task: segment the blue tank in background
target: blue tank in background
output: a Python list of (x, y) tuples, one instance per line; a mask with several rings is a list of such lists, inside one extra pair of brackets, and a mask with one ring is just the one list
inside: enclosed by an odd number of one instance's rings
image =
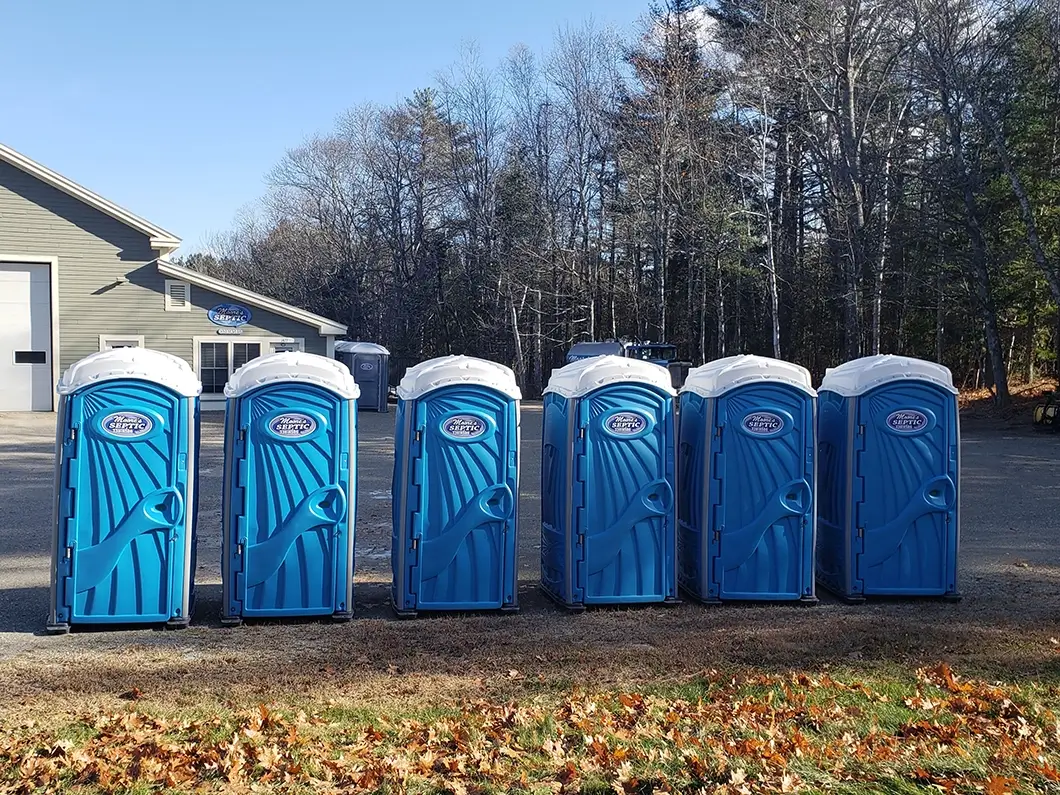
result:
[(574, 362), (554, 371), (544, 395), (542, 482), (541, 579), (545, 593), (572, 610), (595, 604), (626, 604), (677, 600), (674, 442), (674, 393), (668, 372), (658, 365), (625, 357), (603, 356)]
[(398, 388), (393, 485), (392, 600), (396, 613), (407, 617), (423, 610), (517, 610), (517, 544), (520, 392), (511, 369), (493, 362), (465, 356), (447, 356), (426, 361), (408, 369)]
[(185, 360), (161, 352), (139, 348), (121, 348), (90, 355), (70, 367), (60, 381), (57, 426), (54, 528), (48, 632), (62, 633), (77, 625), (166, 623), (177, 628), (188, 624), (194, 607), (194, 595), (200, 383)]
[(238, 369), (226, 385), (225, 454), (222, 518), (222, 624), (238, 624), (245, 618), (328, 616), (343, 620), (352, 616), (356, 498), (357, 386), (346, 365), (333, 359), (302, 352), (283, 352), (255, 358)]
[(745, 355), (715, 360), (691, 371), (680, 394), (679, 445), (679, 577), (681, 588), (698, 600), (712, 602), (731, 600), (816, 601), (814, 583), (815, 497), (815, 394), (808, 369), (776, 359)]
[(828, 371), (820, 387), (818, 432), (820, 489), (817, 577), (821, 584), (847, 600), (858, 601), (867, 596), (940, 596), (956, 600), (959, 529), (959, 435), (957, 401), (950, 371), (941, 365), (907, 357), (883, 355), (854, 360)]

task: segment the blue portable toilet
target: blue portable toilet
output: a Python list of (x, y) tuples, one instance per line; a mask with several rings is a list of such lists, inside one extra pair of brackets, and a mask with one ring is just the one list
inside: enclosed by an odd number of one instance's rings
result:
[(650, 362), (610, 355), (580, 360), (553, 371), (544, 396), (542, 479), (541, 579), (546, 594), (570, 609), (581, 609), (588, 605), (676, 601), (675, 429), (673, 388), (668, 370)]
[(517, 610), (517, 543), (520, 392), (511, 369), (493, 362), (466, 356), (446, 356), (425, 361), (407, 370), (398, 387), (393, 485), (392, 602), (397, 615), (410, 616), (421, 610)]
[(334, 359), (303, 352), (281, 352), (255, 358), (237, 369), (226, 386), (225, 451), (222, 517), (222, 623), (234, 626), (246, 618), (325, 616), (346, 620), (352, 616), (356, 497), (356, 402), (360, 391), (347, 367)]
[(957, 401), (950, 371), (941, 365), (907, 357), (883, 355), (857, 359), (828, 371), (819, 389), (820, 496), (817, 577), (821, 584), (848, 601), (859, 601), (868, 596), (938, 596), (958, 600), (957, 586), (959, 467), (959, 434)]
[(809, 371), (799, 365), (764, 357), (744, 355), (716, 360), (691, 370), (680, 395), (679, 446), (679, 582), (685, 591), (700, 601), (758, 600), (815, 602), (814, 573), (815, 502), (815, 395)]
[(186, 626), (193, 612), (197, 498), (198, 410), (201, 385), (188, 363), (172, 355), (142, 348), (120, 348), (90, 355), (71, 366), (58, 383), (54, 524), (48, 632), (61, 634), (76, 625), (145, 623), (165, 623), (173, 627)]

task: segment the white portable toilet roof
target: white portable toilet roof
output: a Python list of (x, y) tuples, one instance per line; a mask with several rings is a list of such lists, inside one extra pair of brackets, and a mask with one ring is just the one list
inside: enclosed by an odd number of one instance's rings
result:
[(252, 390), (270, 383), (285, 382), (308, 382), (328, 390), (346, 399), (359, 398), (360, 390), (346, 365), (334, 359), (306, 352), (279, 352), (264, 355), (251, 360), (235, 371), (225, 387), (224, 393), (227, 398), (238, 397)]
[(138, 379), (162, 385), (186, 397), (199, 396), (202, 390), (201, 384), (191, 367), (185, 360), (170, 354), (146, 348), (118, 348), (89, 355), (69, 367), (58, 382), (56, 390), (61, 395), (67, 395), (86, 386), (105, 381), (119, 379)]
[(687, 376), (681, 392), (691, 392), (706, 398), (717, 397), (736, 387), (754, 382), (765, 382), (782, 383), (798, 389), (812, 396), (816, 395), (810, 373), (806, 368), (790, 362), (754, 355), (738, 355), (715, 360), (690, 370)]
[(358, 354), (374, 354), (389, 355), (390, 351), (383, 346), (375, 343), (359, 341), (340, 341), (335, 343), (335, 350), (338, 352)]
[(614, 355), (603, 355), (576, 361), (554, 370), (544, 393), (556, 393), (566, 398), (577, 398), (606, 385), (623, 382), (641, 383), (656, 387), (671, 395), (675, 395), (669, 370), (651, 362)]
[(427, 393), (447, 386), (466, 385), (481, 385), (495, 390), (517, 400), (522, 398), (513, 370), (501, 364), (474, 357), (459, 355), (449, 355), (428, 360), (415, 365), (407, 370), (397, 389), (398, 396), (403, 400), (417, 399)]
[(846, 397), (861, 395), (887, 382), (905, 379), (925, 381), (941, 387), (955, 395), (959, 391), (954, 387), (950, 370), (943, 365), (915, 358), (888, 354), (859, 358), (827, 370), (819, 389), (831, 391)]

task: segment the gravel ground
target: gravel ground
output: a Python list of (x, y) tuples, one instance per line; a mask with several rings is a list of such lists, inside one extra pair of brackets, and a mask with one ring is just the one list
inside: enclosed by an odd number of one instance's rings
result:
[(1060, 675), (1060, 464), (1060, 437), (984, 425), (964, 428), (960, 586), (965, 598), (959, 605), (920, 601), (846, 606), (824, 595), (818, 607), (748, 606), (606, 609), (570, 616), (552, 606), (537, 591), (541, 407), (526, 403), (523, 416), (520, 615), (475, 615), (393, 620), (388, 605), (393, 414), (360, 413), (356, 618), (351, 622), (261, 623), (234, 629), (220, 628), (220, 486), (222, 470), (221, 415), (205, 416), (200, 479), (198, 602), (192, 627), (179, 633), (147, 629), (78, 632), (55, 638), (41, 635), (48, 601), (54, 414), (0, 414), (0, 687), (27, 701), (55, 691), (114, 693), (130, 686), (161, 687), (193, 697), (202, 687), (291, 686), (320, 679), (321, 672), (352, 689), (386, 688), (395, 672), (414, 672), (430, 680), (431, 693), (464, 692), (495, 675), (516, 680), (530, 676), (558, 683), (657, 680), (726, 665), (752, 665), (763, 668), (816, 667), (861, 660), (883, 664), (945, 659), (1008, 675)]

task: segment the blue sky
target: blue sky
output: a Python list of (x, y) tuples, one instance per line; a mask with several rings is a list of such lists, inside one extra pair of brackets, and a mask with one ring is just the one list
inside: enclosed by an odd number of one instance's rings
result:
[(264, 194), (264, 176), (286, 151), (311, 134), (328, 130), (341, 111), (365, 101), (391, 103), (426, 85), (458, 58), (463, 43), (475, 41), (486, 64), (497, 63), (519, 42), (540, 53), (548, 49), (556, 29), (590, 19), (628, 34), (649, 6), (647, 0), (409, 0), (401, 3), (333, 0), (0, 0), (4, 45), (0, 49), (0, 141), (185, 239), (180, 254), (202, 248), (211, 234), (229, 229), (237, 212)]

